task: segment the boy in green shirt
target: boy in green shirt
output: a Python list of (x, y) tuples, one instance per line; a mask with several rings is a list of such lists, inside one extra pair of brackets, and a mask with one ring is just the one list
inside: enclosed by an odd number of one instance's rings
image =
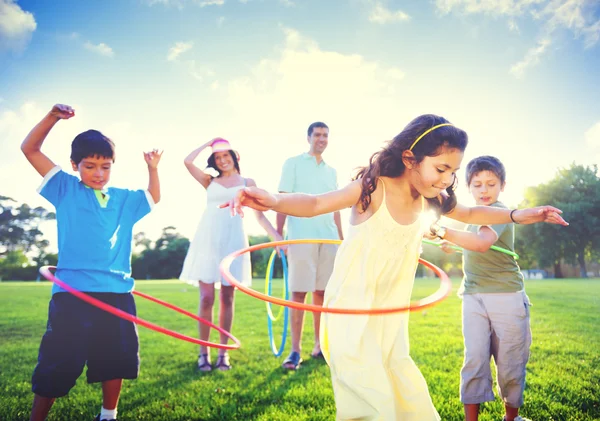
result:
[[(512, 256), (490, 249), (493, 244), (514, 252), (514, 224), (501, 224), (488, 226), (468, 225), (465, 231), (447, 229), (441, 230), (443, 239), (464, 248), (463, 263), (464, 278), (460, 293), (463, 297), (462, 320), (465, 349), (461, 378), (460, 395), (464, 408), (466, 421), (477, 421), (480, 403), (494, 400), (490, 362), (493, 356), (497, 369), (498, 392), (504, 403), (506, 413), (504, 421), (526, 421), (517, 414), (523, 402), (526, 369), (531, 343), (530, 317), (529, 310), (530, 303), (524, 289), (523, 276), (518, 265)], [(471, 160), (467, 166), (467, 183), (477, 205), (507, 208), (497, 199), (504, 189), (506, 176), (504, 166), (496, 157), (482, 156)], [(443, 248), (447, 253), (453, 251), (445, 241)]]

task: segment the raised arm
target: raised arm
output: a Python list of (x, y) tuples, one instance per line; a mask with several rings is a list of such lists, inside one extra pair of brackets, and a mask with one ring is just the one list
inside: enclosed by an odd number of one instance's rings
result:
[(42, 145), (49, 132), (60, 119), (68, 119), (74, 116), (74, 111), (69, 105), (56, 104), (48, 114), (32, 129), (24, 140), (21, 145), (21, 149), (27, 159), (40, 175), (44, 177), (55, 165), (41, 150)]
[(543, 222), (565, 226), (569, 224), (560, 216), (561, 210), (551, 206), (540, 206), (532, 208), (513, 210), (487, 206), (483, 206), (467, 207), (458, 203), (453, 210), (445, 216), (465, 223), (479, 225), (488, 225), (512, 223), (525, 224), (530, 224)]
[(184, 159), (184, 163), (187, 169), (194, 178), (205, 188), (207, 188), (211, 181), (212, 177), (194, 164), (194, 161), (201, 152), (208, 147), (212, 146), (213, 140), (210, 140), (204, 144), (194, 150)]
[(159, 151), (155, 149), (150, 152), (144, 153), (144, 158), (148, 166), (149, 176), (149, 180), (148, 191), (152, 197), (155, 203), (159, 202), (161, 197), (160, 188), (160, 184), (158, 172), (157, 168), (159, 163), (162, 156), (163, 151)]
[(233, 200), (220, 206), (223, 207), (230, 206), (232, 214), (238, 213), (243, 216), (243, 212), (242, 207), (246, 206), (261, 211), (272, 209), (278, 212), (293, 216), (302, 217), (310, 217), (333, 212), (353, 206), (358, 202), (361, 192), (361, 184), (360, 180), (356, 180), (341, 189), (318, 195), (312, 195), (300, 193), (287, 193), (271, 194), (264, 190), (257, 187), (248, 187), (240, 189)]

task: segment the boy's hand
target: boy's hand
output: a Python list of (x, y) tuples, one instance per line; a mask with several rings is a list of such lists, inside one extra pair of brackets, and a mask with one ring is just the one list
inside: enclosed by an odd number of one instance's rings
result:
[(148, 152), (144, 152), (144, 158), (149, 168), (154, 169), (156, 169), (160, 161), (162, 155), (164, 151), (158, 151), (158, 149), (153, 149), (152, 151)]
[(68, 119), (74, 116), (75, 114), (74, 110), (70, 106), (62, 104), (55, 104), (49, 114), (51, 116), (57, 119)]
[(440, 247), (445, 253), (449, 254), (453, 254), (455, 251), (455, 250), (452, 246), (452, 244), (445, 240), (443, 240), (440, 245)]

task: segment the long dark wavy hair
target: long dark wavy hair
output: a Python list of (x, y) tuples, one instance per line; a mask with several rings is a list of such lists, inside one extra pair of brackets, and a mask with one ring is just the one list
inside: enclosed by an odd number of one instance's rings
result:
[[(377, 185), (377, 181), (380, 176), (386, 176), (392, 178), (401, 176), (406, 169), (402, 157), (403, 152), (409, 149), (415, 140), (428, 129), (440, 124), (449, 123), (445, 118), (431, 114), (426, 114), (418, 117), (413, 120), (380, 151), (372, 155), (368, 166), (360, 168), (353, 180), (362, 179), (362, 192), (359, 200), (365, 212), (371, 203), (371, 196)], [(468, 137), (465, 131), (453, 126), (445, 126), (436, 129), (426, 135), (416, 144), (412, 150), (416, 164), (420, 164), (426, 156), (437, 156), (443, 152), (443, 148), (456, 149), (464, 152), (468, 142)], [(450, 213), (456, 205), (457, 201), (454, 191), (458, 182), (455, 176), (454, 182), (446, 190), (446, 194), (442, 196), (442, 203), (436, 198), (426, 198), (430, 206), (440, 214)]]
[[(218, 177), (219, 177), (223, 174), (216, 164), (215, 156), (215, 152), (211, 154), (207, 161), (207, 168), (212, 168), (218, 172)], [(228, 151), (233, 161), (234, 165), (234, 166), (239, 174), (241, 174), (239, 163), (239, 161), (237, 153), (231, 150)]]

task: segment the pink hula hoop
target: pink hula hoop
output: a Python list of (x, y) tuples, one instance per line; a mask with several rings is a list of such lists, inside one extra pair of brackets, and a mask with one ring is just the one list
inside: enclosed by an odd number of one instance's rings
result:
[(231, 350), (240, 348), (241, 343), (235, 336), (209, 321), (201, 318), (196, 315), (176, 306), (146, 294), (137, 291), (133, 291), (134, 294), (176, 311), (210, 327), (227, 336), (234, 344), (222, 344), (205, 341), (185, 335), (152, 323), (123, 311), (105, 303), (95, 298), (68, 285), (56, 277), (50, 270), (57, 268), (53, 266), (43, 266), (39, 271), (45, 278), (59, 286), (80, 299), (90, 304), (116, 316), (163, 334), (192, 343), (210, 347)]

